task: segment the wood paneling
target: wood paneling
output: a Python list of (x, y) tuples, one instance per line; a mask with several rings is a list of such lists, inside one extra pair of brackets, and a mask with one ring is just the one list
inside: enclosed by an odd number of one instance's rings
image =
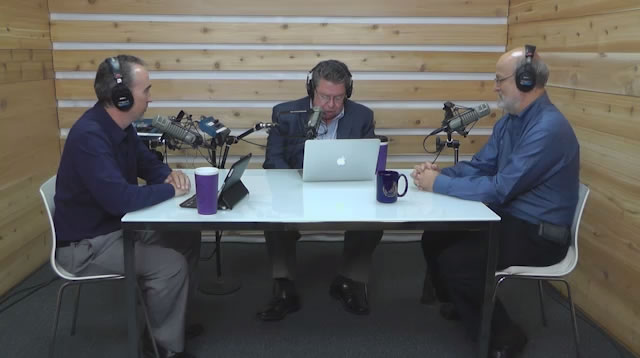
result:
[(146, 22), (68, 21), (52, 21), (51, 26), (52, 40), (56, 42), (82, 42), (163, 43), (276, 44), (352, 44), (399, 45), (403, 44), (426, 45), (503, 45), (506, 37), (506, 25), (430, 24), (365, 24), (319, 23), (315, 24), (301, 23), (210, 23)]
[(0, 49), (51, 49), (51, 44), (49, 29), (49, 14), (47, 6), (47, 0), (3, 0), (0, 4)]
[[(49, 234), (49, 227), (38, 191), (39, 187), (43, 181), (54, 173), (57, 167), (60, 155), (58, 142), (59, 136), (53, 80), (22, 80), (31, 76), (25, 73), (20, 81), (0, 84), (0, 294), (4, 292), (20, 281), (43, 263), (48, 256)], [(14, 51), (17, 56), (26, 51)], [(42, 72), (37, 71), (35, 77), (41, 76)], [(49, 59), (49, 69), (53, 65)], [(33, 57), (27, 57), (28, 63)]]
[(584, 90), (627, 95), (640, 97), (640, 53), (586, 53), (564, 52), (545, 52), (540, 54), (544, 60), (549, 66), (551, 74), (548, 85), (557, 86)]
[(568, 119), (575, 128), (579, 127), (618, 137), (624, 140), (638, 140), (640, 136), (640, 103), (637, 98), (633, 97), (559, 88), (549, 88), (548, 92), (552, 101)]
[[(247, 129), (259, 122), (271, 122), (272, 108), (190, 108), (186, 107), (180, 108), (152, 108), (145, 113), (145, 118), (153, 118), (158, 115), (165, 116), (175, 116), (181, 109), (190, 114), (194, 120), (198, 120), (201, 115), (212, 116), (221, 121), (229, 128), (238, 129)], [(379, 108), (373, 108), (377, 128), (410, 128), (414, 129), (427, 128), (439, 128), (444, 117), (444, 111), (440, 109), (411, 109), (399, 108), (395, 109)], [(75, 122), (88, 108), (58, 108), (58, 115), (61, 128), (70, 128)], [(475, 128), (492, 128), (503, 111), (497, 109), (488, 116), (477, 122)]]
[[(25, 245), (20, 249), (4, 260), (0, 261), (0, 292), (5, 292), (20, 282), (26, 277), (41, 266), (47, 260), (50, 253), (50, 244), (51, 240), (48, 232), (49, 229), (47, 225), (46, 231), (36, 237), (30, 238), (24, 238)], [(32, 220), (35, 222), (31, 225), (38, 225), (37, 220)]]
[[(156, 100), (272, 100), (282, 101), (294, 99), (304, 96), (304, 81), (296, 80), (185, 80), (176, 80), (154, 79), (152, 83), (152, 98)], [(493, 81), (482, 81), (466, 80), (455, 81), (367, 80), (358, 82), (353, 94), (353, 100), (423, 100), (449, 100), (453, 101), (474, 100), (484, 100), (489, 101), (496, 100), (493, 91)], [(56, 81), (56, 93), (59, 100), (69, 99), (82, 100), (91, 100), (96, 98), (93, 89), (93, 80), (84, 80), (66, 79)]]
[(338, 59), (346, 63), (352, 71), (444, 72), (494, 72), (499, 53), (481, 52), (428, 52), (406, 51), (341, 51), (265, 50), (108, 50), (59, 50), (54, 52), (54, 67), (56, 71), (95, 71), (100, 63), (106, 58), (121, 53), (125, 53), (137, 56), (144, 60), (151, 71), (273, 71), (308, 71), (320, 61), (328, 59)]
[(178, 2), (171, 0), (139, 0), (134, 2), (126, 0), (92, 1), (79, 0), (49, 0), (49, 6), (52, 12), (83, 13), (93, 13), (166, 14), (211, 15), (261, 15), (284, 16), (290, 15), (309, 16), (373, 16), (506, 16), (508, 4), (508, 0), (487, 0), (479, 1), (457, 0), (398, 0), (391, 2), (383, 0), (354, 0), (345, 2), (340, 0), (325, 0), (320, 4), (312, 2), (303, 2), (295, 0), (273, 0), (266, 2), (251, 0), (237, 0), (232, 2), (200, 0), (185, 0)]
[(53, 79), (54, 75), (52, 64), (52, 55), (50, 50), (33, 50), (16, 49), (12, 50), (0, 50), (0, 84), (21, 81)]
[(511, 0), (509, 8), (509, 23), (513, 24), (521, 22), (526, 22), (541, 21), (555, 19), (579, 17), (589, 15), (609, 13), (638, 9), (638, 0), (564, 0), (560, 1), (556, 0)]
[(640, 10), (634, 10), (620, 13), (597, 15), (557, 20), (549, 20), (531, 23), (513, 24), (509, 26), (508, 45), (509, 49), (527, 44), (536, 44), (538, 51), (591, 52), (640, 52), (640, 41), (638, 41), (638, 33), (640, 33)]

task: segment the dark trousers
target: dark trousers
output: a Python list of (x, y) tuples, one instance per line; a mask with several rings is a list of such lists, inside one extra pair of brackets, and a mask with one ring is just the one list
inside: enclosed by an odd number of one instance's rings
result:
[[(487, 245), (484, 233), (476, 231), (452, 231), (447, 232), (424, 232), (422, 238), (423, 252), (439, 299), (453, 302), (466, 326), (472, 339), (476, 339), (479, 332), (485, 280)], [(538, 226), (506, 214), (501, 214), (502, 219), (494, 232), (499, 237), (499, 248), (497, 269), (501, 270), (513, 265), (528, 266), (548, 266), (561, 261), (566, 255), (568, 246), (556, 244), (538, 235)], [(494, 344), (500, 344), (500, 338), (507, 335), (513, 324), (502, 303), (496, 300), (492, 324), (492, 339)]]
[[(369, 279), (369, 274), (373, 253), (383, 235), (383, 231), (346, 231), (344, 235), (344, 244), (342, 265), (339, 269), (339, 274), (356, 281), (367, 283)], [(273, 278), (288, 278), (294, 280), (296, 277), (296, 244), (302, 235), (297, 231), (265, 231), (266, 244), (272, 267), (272, 274)]]

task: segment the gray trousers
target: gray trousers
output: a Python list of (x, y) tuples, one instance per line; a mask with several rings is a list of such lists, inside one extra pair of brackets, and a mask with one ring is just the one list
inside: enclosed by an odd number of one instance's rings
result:
[[(355, 281), (367, 283), (369, 279), (370, 269), (373, 253), (383, 235), (383, 231), (346, 231), (344, 235), (344, 243), (342, 264), (339, 270), (340, 274)], [(299, 231), (264, 231), (266, 244), (272, 267), (272, 274), (273, 278), (287, 278), (293, 280), (296, 278), (296, 244), (301, 236)]]
[[(195, 273), (199, 257), (201, 232), (142, 232), (135, 242), (135, 269), (144, 297), (148, 311), (152, 331), (157, 344), (171, 352), (184, 352), (184, 334), (186, 322), (187, 303), (190, 295), (190, 276)], [(114, 232), (78, 242), (56, 250), (56, 261), (66, 270), (76, 275), (124, 274), (123, 232), (119, 230)]]

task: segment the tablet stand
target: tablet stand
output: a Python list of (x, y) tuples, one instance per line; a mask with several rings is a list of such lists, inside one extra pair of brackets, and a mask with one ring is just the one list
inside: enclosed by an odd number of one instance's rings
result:
[[(224, 295), (232, 293), (240, 289), (241, 285), (239, 281), (228, 278), (226, 280), (222, 277), (221, 258), (221, 247), (222, 231), (217, 229), (216, 234), (216, 245), (215, 249), (216, 259), (216, 278), (212, 281), (201, 280), (199, 286), (199, 290), (205, 294), (216, 295)], [(236, 184), (224, 191), (220, 196), (219, 201), (225, 208), (230, 209), (249, 193), (245, 185), (239, 180)], [(237, 136), (227, 136), (224, 140), (225, 147), (219, 169), (224, 169), (229, 151), (231, 145), (236, 143), (244, 137), (262, 128), (259, 124)], [(211, 138), (211, 146), (215, 149), (215, 139)], [(211, 160), (215, 160), (215, 156)]]

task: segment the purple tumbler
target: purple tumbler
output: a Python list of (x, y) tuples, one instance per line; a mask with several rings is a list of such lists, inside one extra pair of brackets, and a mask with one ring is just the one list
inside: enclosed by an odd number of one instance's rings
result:
[(216, 214), (217, 210), (218, 188), (218, 169), (213, 167), (200, 167), (195, 169), (196, 198), (198, 214), (208, 215)]
[(376, 172), (377, 173), (380, 171), (386, 170), (386, 166), (388, 147), (388, 137), (380, 135), (377, 135), (379, 136), (375, 136), (380, 140), (380, 145), (378, 159), (377, 163)]

